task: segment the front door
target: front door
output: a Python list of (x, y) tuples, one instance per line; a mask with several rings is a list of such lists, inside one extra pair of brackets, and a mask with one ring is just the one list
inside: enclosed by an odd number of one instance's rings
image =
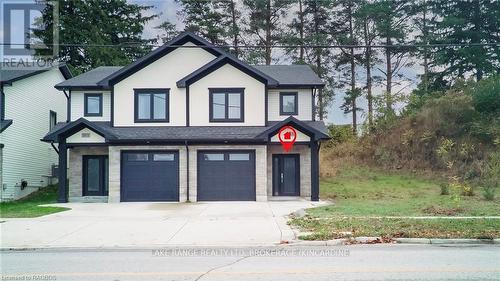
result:
[(83, 156), (83, 196), (108, 196), (108, 157), (99, 155), (92, 155), (90, 156)]
[(273, 155), (273, 196), (300, 196), (300, 167), (299, 169), (300, 158), (298, 154), (281, 154), (277, 155)]

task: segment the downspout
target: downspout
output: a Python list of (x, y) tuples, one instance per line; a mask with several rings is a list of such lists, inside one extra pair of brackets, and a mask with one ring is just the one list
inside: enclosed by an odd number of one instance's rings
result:
[(190, 186), (189, 175), (190, 171), (189, 166), (190, 168), (189, 155), (189, 149), (187, 140), (185, 141), (186, 155), (186, 175), (187, 179), (186, 188), (187, 202), (190, 202)]

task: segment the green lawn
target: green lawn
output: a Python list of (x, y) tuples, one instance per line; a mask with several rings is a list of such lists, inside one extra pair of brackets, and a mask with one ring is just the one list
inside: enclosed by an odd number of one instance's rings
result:
[(10, 202), (4, 202), (0, 203), (0, 218), (26, 218), (37, 217), (58, 212), (69, 210), (69, 208), (59, 207), (38, 206), (44, 204), (56, 203), (57, 189), (55, 186), (49, 186), (31, 194), (28, 196), (22, 199)]
[(344, 168), (340, 174), (328, 179), (321, 179), (320, 198), (334, 201), (333, 205), (315, 208), (307, 210), (307, 217), (291, 220), (292, 224), (314, 233), (303, 239), (320, 239), (337, 238), (347, 236), (342, 232), (352, 232), (354, 236), (422, 237), (476, 238), (481, 237), (500, 237), (500, 220), (458, 220), (454, 219), (426, 220), (387, 218), (372, 218), (388, 216), (500, 216), (500, 199), (498, 194), (494, 201), (487, 201), (483, 199), (481, 190), (476, 190), (474, 196), (460, 196), (458, 201), (451, 195), (440, 195), (440, 186), (439, 181), (408, 174), (387, 172), (364, 168)]

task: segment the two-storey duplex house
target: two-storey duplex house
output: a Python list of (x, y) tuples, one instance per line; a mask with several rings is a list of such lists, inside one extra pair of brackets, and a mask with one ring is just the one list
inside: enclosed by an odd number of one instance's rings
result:
[[(324, 86), (323, 81), (307, 66), (299, 65), (277, 66), (250, 66), (194, 34), (184, 33), (139, 60), (125, 67), (100, 67), (56, 85), (70, 96), (70, 122), (59, 124), (45, 136), (44, 141), (58, 143), (60, 174), (59, 201), (96, 201), (113, 202), (136, 201), (179, 201), (250, 200), (264, 201), (274, 196), (299, 196), (318, 200), (319, 141), (329, 138), (323, 121), (315, 121), (315, 92)], [(284, 152), (276, 135), (285, 124), (297, 130), (296, 143), (291, 151)]]
[(4, 201), (17, 199), (25, 196), (52, 182), (55, 170), (53, 168), (58, 162), (57, 154), (48, 143), (39, 142), (45, 134), (56, 125), (57, 120), (66, 120), (67, 104), (66, 97), (59, 91), (54, 89), (54, 85), (72, 77), (69, 69), (64, 65), (59, 67), (39, 69), (24, 68), (7, 64), (0, 64), (0, 199)]

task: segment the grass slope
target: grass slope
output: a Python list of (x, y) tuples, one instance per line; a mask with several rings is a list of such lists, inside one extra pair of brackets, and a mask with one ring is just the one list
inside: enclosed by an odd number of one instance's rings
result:
[(461, 196), (459, 200), (455, 200), (452, 195), (440, 195), (439, 181), (424, 178), (408, 174), (384, 172), (366, 168), (344, 168), (338, 175), (321, 181), (321, 199), (330, 199), (334, 201), (333, 205), (320, 207), (307, 210), (307, 216), (293, 219), (290, 223), (312, 233), (300, 238), (310, 240), (322, 240), (354, 236), (416, 237), (437, 238), (500, 238), (500, 219), (435, 219), (429, 220), (394, 218), (374, 218), (388, 216), (500, 216), (500, 200), (488, 201), (484, 200), (478, 190), (474, 196)]
[(31, 194), (28, 196), (19, 200), (8, 202), (4, 202), (0, 203), (0, 218), (26, 218), (37, 217), (45, 215), (59, 212), (69, 210), (69, 208), (60, 207), (38, 206), (44, 204), (56, 203), (57, 189), (55, 186), (49, 186)]

